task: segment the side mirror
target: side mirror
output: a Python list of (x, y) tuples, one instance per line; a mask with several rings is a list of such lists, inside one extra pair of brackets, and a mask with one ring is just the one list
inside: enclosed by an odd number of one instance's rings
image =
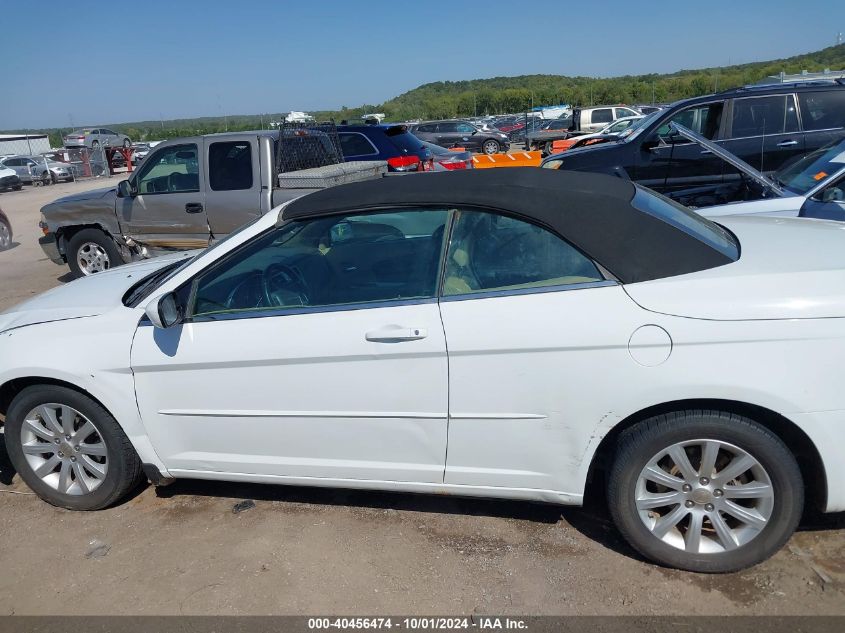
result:
[(133, 197), (137, 195), (137, 191), (133, 187), (129, 180), (123, 180), (118, 183), (117, 190), (117, 195), (122, 198), (129, 197)]
[(154, 299), (148, 303), (145, 309), (145, 314), (156, 328), (165, 329), (181, 323), (184, 317), (183, 310), (178, 301), (175, 292), (170, 292)]

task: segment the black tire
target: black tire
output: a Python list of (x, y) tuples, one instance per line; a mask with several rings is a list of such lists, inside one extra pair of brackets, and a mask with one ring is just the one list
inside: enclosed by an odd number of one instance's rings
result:
[(125, 138), (123, 141), (122, 145), (124, 148), (128, 148), (131, 147), (131, 141), (129, 138)]
[(21, 191), (23, 187), (23, 185), (21, 184), (16, 184), (18, 185), (15, 185), (11, 188), (15, 191)]
[(53, 183), (53, 180), (49, 171), (44, 171), (40, 177), (40, 181), (43, 187)]
[(92, 140), (92, 149), (97, 148), (101, 145), (100, 144), (98, 140), (94, 140), (93, 142)]
[[(609, 475), (607, 494), (610, 512), (616, 525), (629, 544), (645, 557), (665, 566), (698, 572), (717, 573), (737, 571), (754, 565), (770, 557), (784, 545), (796, 529), (803, 510), (804, 488), (802, 477), (795, 458), (783, 441), (766, 428), (743, 416), (719, 411), (687, 410), (650, 418), (624, 431), (618, 439), (613, 465)], [(698, 439), (718, 440), (735, 446), (752, 456), (765, 470), (771, 481), (774, 498), (769, 520), (759, 533), (747, 543), (729, 551), (709, 553), (691, 553), (666, 543), (654, 535), (640, 518), (635, 501), (637, 480), (648, 461), (661, 451), (677, 443)]]
[(50, 171), (50, 175), (52, 184), (58, 184), (59, 180), (58, 176), (55, 173), (51, 172)]
[(80, 267), (78, 261), (78, 252), (81, 247), (88, 243), (94, 243), (99, 245), (105, 251), (108, 256), (110, 269), (125, 263), (112, 239), (101, 230), (93, 229), (84, 229), (74, 234), (68, 242), (66, 253), (67, 262), (72, 273), (76, 278), (86, 276)]
[[(5, 421), (6, 445), (11, 462), (26, 484), (41, 498), (52, 505), (72, 510), (88, 511), (106, 508), (125, 497), (141, 480), (142, 464), (125, 433), (108, 411), (90, 397), (68, 388), (52, 385), (40, 385), (26, 388), (15, 397), (10, 406)], [(93, 422), (106, 446), (108, 465), (105, 477), (99, 486), (88, 494), (74, 495), (62, 493), (45, 483), (34, 471), (26, 459), (21, 446), (21, 430), (26, 415), (38, 406), (47, 403), (63, 404), (74, 408)]]
[(548, 156), (552, 154), (553, 150), (553, 142), (551, 141), (547, 141), (544, 146), (544, 154)]
[(10, 225), (2, 220), (0, 220), (0, 228), (4, 229), (0, 233), (0, 251), (4, 251), (11, 247), (12, 241), (12, 230)]
[(494, 139), (487, 139), (482, 145), (482, 152), (487, 155), (492, 155), (500, 152), (501, 146), (499, 142)]

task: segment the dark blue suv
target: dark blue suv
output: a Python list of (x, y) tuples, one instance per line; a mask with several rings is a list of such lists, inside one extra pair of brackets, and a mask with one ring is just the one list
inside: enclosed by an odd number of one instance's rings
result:
[(385, 124), (381, 125), (340, 125), (337, 129), (345, 161), (380, 160), (388, 161), (389, 171), (402, 172), (425, 171), (433, 170), (433, 156), (429, 150), (423, 146), (422, 142), (411, 133), (406, 125), (398, 124)]

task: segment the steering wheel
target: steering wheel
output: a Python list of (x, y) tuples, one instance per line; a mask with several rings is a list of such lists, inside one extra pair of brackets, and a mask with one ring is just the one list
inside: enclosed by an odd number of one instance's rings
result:
[(281, 301), (276, 293), (281, 289), (297, 295), (300, 301), (300, 305), (306, 306), (310, 304), (308, 293), (308, 287), (299, 272), (286, 264), (276, 263), (269, 266), (262, 275), (261, 283), (263, 299), (268, 306), (286, 306), (286, 301)]

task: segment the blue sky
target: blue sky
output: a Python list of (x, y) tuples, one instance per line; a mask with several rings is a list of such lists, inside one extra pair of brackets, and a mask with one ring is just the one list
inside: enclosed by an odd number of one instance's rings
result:
[(154, 119), (339, 108), (383, 101), (426, 82), (536, 73), (601, 76), (668, 71), (771, 59), (817, 50), (834, 44), (837, 31), (845, 31), (845, 0), (713, 0), (706, 2), (589, 0), (585, 2), (503, 1), (332, 2), (233, 0), (138, 0), (125, 2), (81, 0), (37, 4), (0, 0), (4, 27), (0, 41), (0, 129), (78, 126)]

